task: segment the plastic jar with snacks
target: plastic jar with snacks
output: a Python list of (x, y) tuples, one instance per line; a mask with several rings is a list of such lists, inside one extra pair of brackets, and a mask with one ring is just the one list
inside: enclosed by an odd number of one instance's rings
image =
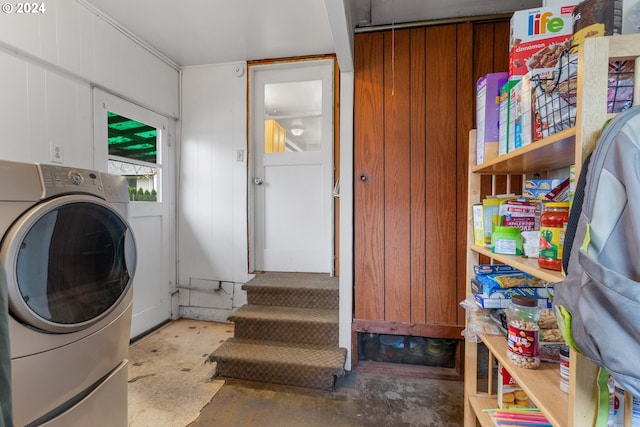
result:
[(508, 334), (508, 345), (507, 356), (515, 365), (523, 368), (534, 369), (540, 366), (539, 349), (539, 327), (538, 323), (540, 312), (537, 299), (532, 297), (517, 295), (513, 295), (510, 305), (506, 312), (507, 316)]
[(563, 270), (562, 269), (563, 248), (565, 233), (569, 215), (569, 204), (566, 202), (550, 202), (545, 204), (544, 211), (540, 217), (540, 249), (538, 259), (538, 265), (543, 268), (559, 271)]

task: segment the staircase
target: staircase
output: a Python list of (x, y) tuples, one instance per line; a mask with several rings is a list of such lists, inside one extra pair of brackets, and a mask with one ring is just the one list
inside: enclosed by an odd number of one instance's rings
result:
[(338, 346), (338, 304), (339, 298), (338, 279), (325, 274), (301, 273), (277, 273), (269, 272), (258, 275), (241, 288), (247, 291), (248, 302), (227, 319), (234, 322), (234, 337), (227, 340), (209, 356), (209, 361), (216, 362), (216, 377), (222, 377), (329, 390), (334, 388), (336, 377), (344, 375), (344, 367), (347, 350)]

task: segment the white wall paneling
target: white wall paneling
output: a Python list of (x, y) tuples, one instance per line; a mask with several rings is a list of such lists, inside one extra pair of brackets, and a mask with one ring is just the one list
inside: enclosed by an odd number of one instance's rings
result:
[[(225, 311), (230, 309), (225, 305), (211, 307), (215, 300), (202, 294), (215, 291), (218, 282), (243, 283), (249, 280), (248, 267), (246, 194), (247, 190), (246, 165), (246, 74), (237, 77), (233, 70), (238, 66), (245, 67), (244, 62), (211, 66), (185, 68), (182, 73), (182, 126), (179, 182), (178, 265), (179, 292), (189, 294), (188, 307), (181, 307), (182, 315), (200, 318), (204, 315), (203, 308), (212, 308)], [(209, 309), (206, 316), (216, 316)], [(242, 152), (242, 159), (238, 161), (238, 151)], [(192, 283), (198, 283), (197, 290)], [(240, 288), (233, 286), (234, 292)], [(181, 295), (182, 302), (187, 300)], [(242, 298), (239, 294), (235, 299)]]
[(179, 71), (177, 67), (154, 54), (78, 1), (62, 0), (46, 0), (44, 13), (27, 15), (14, 13), (4, 13), (0, 15), (0, 48), (29, 62), (36, 63), (40, 62), (44, 67), (97, 86), (169, 117), (179, 117)]

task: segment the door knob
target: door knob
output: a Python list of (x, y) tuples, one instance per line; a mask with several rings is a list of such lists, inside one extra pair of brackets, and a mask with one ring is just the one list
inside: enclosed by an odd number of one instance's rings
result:
[(261, 178), (257, 177), (255, 178), (254, 179), (254, 184), (257, 185), (261, 185), (263, 184), (263, 180)]

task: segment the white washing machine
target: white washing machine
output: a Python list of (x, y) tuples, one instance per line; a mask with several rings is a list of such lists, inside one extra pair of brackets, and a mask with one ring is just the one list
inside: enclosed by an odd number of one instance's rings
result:
[(11, 352), (13, 410), (15, 426), (71, 427), (76, 426), (127, 426), (127, 358), (132, 310), (132, 282), (136, 261), (135, 243), (128, 220), (128, 187), (125, 178), (89, 170), (52, 165), (0, 161), (0, 257), (6, 269), (10, 316), (9, 324)]

